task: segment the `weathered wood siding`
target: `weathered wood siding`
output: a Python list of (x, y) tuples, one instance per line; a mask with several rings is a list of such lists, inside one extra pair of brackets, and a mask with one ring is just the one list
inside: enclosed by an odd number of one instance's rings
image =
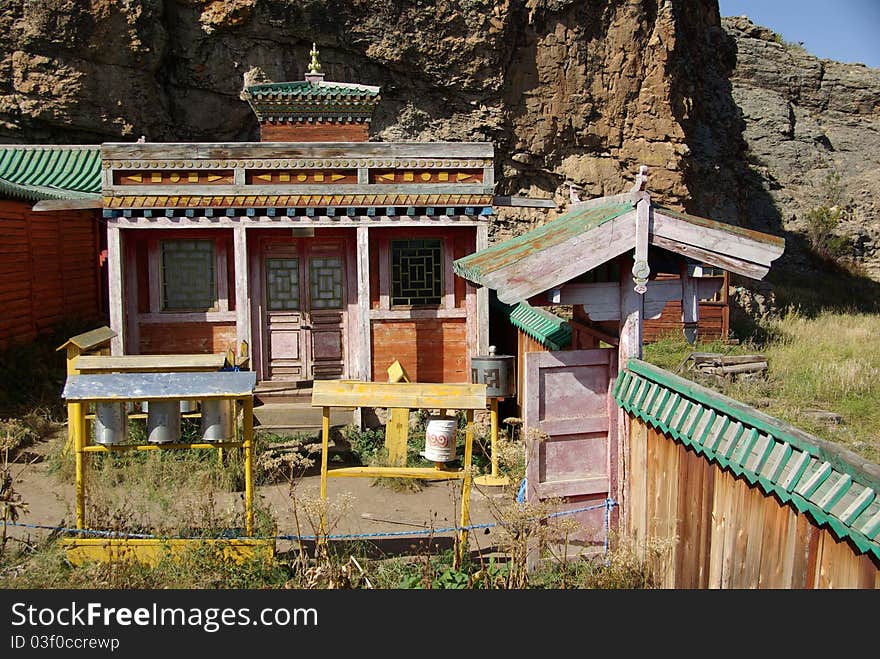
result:
[(260, 141), (265, 142), (366, 142), (369, 138), (369, 124), (365, 123), (355, 124), (341, 124), (319, 123), (315, 124), (301, 123), (261, 123), (259, 128), (260, 132)]
[(228, 322), (185, 322), (163, 323), (141, 323), (139, 331), (140, 335), (139, 354), (221, 353), (236, 346), (236, 326), (234, 321)]
[(31, 202), (4, 200), (0, 202), (0, 277), (0, 349), (19, 343), (31, 341), (64, 321), (103, 321), (104, 312), (101, 292), (99, 259), (100, 243), (98, 218), (95, 211), (33, 212)]
[(450, 319), (389, 320), (372, 322), (372, 381), (384, 381), (387, 377), (386, 368), (396, 360), (400, 361), (413, 382), (436, 382), (459, 383), (469, 382), (467, 342), (467, 324), (465, 318)]
[[(700, 340), (709, 341), (720, 339), (726, 339), (728, 335), (728, 322), (729, 306), (725, 303), (701, 301), (699, 305), (698, 334)], [(660, 317), (656, 319), (646, 319), (643, 324), (643, 339), (647, 342), (655, 341), (666, 334), (673, 334), (677, 336), (682, 336), (682, 327), (681, 304), (680, 300), (674, 300), (667, 303)]]
[[(698, 336), (701, 341), (726, 340), (729, 335), (729, 319), (728, 274), (724, 273), (724, 281), (716, 300), (703, 300), (699, 301)], [(665, 306), (659, 318), (647, 319), (643, 322), (643, 341), (648, 342), (656, 341), (665, 335), (672, 334), (678, 337), (682, 336), (682, 309), (681, 300), (671, 300)], [(676, 278), (673, 276), (667, 276), (663, 278)]]
[(840, 541), (828, 530), (816, 526), (810, 517), (766, 494), (759, 488), (709, 462), (688, 448), (637, 420), (631, 418), (629, 450), (629, 472), (625, 489), (627, 532), (641, 557), (645, 557), (663, 587), (680, 589), (719, 588), (727, 589), (880, 588), (880, 564), (870, 555), (861, 553), (847, 541)]

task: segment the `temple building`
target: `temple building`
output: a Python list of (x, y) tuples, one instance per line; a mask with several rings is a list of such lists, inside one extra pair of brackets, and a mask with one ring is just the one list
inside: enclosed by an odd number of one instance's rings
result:
[(493, 146), (488, 143), (389, 143), (368, 141), (371, 117), (380, 97), (379, 87), (325, 81), (313, 47), (311, 64), (305, 80), (251, 85), (244, 92), (259, 121), (260, 143), (106, 143), (101, 146), (102, 213), (107, 225), (109, 307), (115, 354), (224, 352), (231, 345), (247, 353), (259, 380), (301, 383), (328, 378), (385, 379), (387, 366), (398, 359), (413, 379), (426, 382), (469, 382), (469, 356), (485, 353), (488, 347), (488, 295), (452, 273), (452, 261), (486, 247), (493, 200)]

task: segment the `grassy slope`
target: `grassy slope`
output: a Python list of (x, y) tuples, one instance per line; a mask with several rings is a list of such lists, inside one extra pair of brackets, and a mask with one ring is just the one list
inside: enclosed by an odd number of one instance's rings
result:
[[(761, 330), (766, 339), (760, 343), (747, 342), (740, 345), (706, 344), (690, 346), (681, 339), (671, 337), (645, 347), (645, 360), (674, 371), (691, 351), (719, 352), (727, 354), (747, 354), (759, 352), (768, 358), (769, 369), (764, 380), (717, 383), (707, 380), (702, 383), (824, 439), (838, 443), (874, 462), (880, 462), (880, 326), (880, 315), (856, 313), (824, 312), (812, 317), (790, 312), (780, 318), (762, 321)], [(807, 408), (817, 408), (841, 414), (842, 423), (830, 426), (817, 422), (802, 412)], [(693, 373), (684, 371), (684, 377), (693, 377)]]

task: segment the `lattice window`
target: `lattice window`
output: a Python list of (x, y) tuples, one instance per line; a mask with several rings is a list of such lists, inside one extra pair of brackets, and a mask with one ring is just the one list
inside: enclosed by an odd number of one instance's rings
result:
[(436, 306), (441, 304), (442, 296), (442, 270), (443, 258), (442, 241), (437, 239), (391, 241), (391, 306)]
[(273, 311), (296, 310), (300, 309), (299, 259), (295, 258), (269, 258), (266, 262), (267, 296), (267, 305), (269, 310)]
[(311, 309), (341, 309), (343, 305), (342, 284), (342, 257), (312, 257), (310, 261), (310, 270), (309, 274), (311, 299), (310, 304)]
[(217, 304), (215, 244), (213, 240), (169, 240), (160, 242), (162, 269), (162, 311), (210, 311), (215, 309)]

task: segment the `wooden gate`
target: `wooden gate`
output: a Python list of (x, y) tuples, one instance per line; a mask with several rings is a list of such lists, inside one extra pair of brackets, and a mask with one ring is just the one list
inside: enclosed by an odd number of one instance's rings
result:
[[(526, 433), (526, 498), (531, 504), (550, 499), (559, 501), (551, 507), (554, 512), (586, 508), (593, 509), (556, 518), (577, 520), (579, 526), (569, 537), (569, 555), (603, 549), (606, 537), (606, 510), (603, 505), (608, 497), (615, 498), (617, 465), (616, 444), (613, 440), (617, 415), (609, 392), (617, 373), (617, 351), (610, 349), (601, 349), (526, 353), (525, 358), (525, 402), (524, 425)], [(529, 562), (533, 564), (538, 554), (533, 551)]]

